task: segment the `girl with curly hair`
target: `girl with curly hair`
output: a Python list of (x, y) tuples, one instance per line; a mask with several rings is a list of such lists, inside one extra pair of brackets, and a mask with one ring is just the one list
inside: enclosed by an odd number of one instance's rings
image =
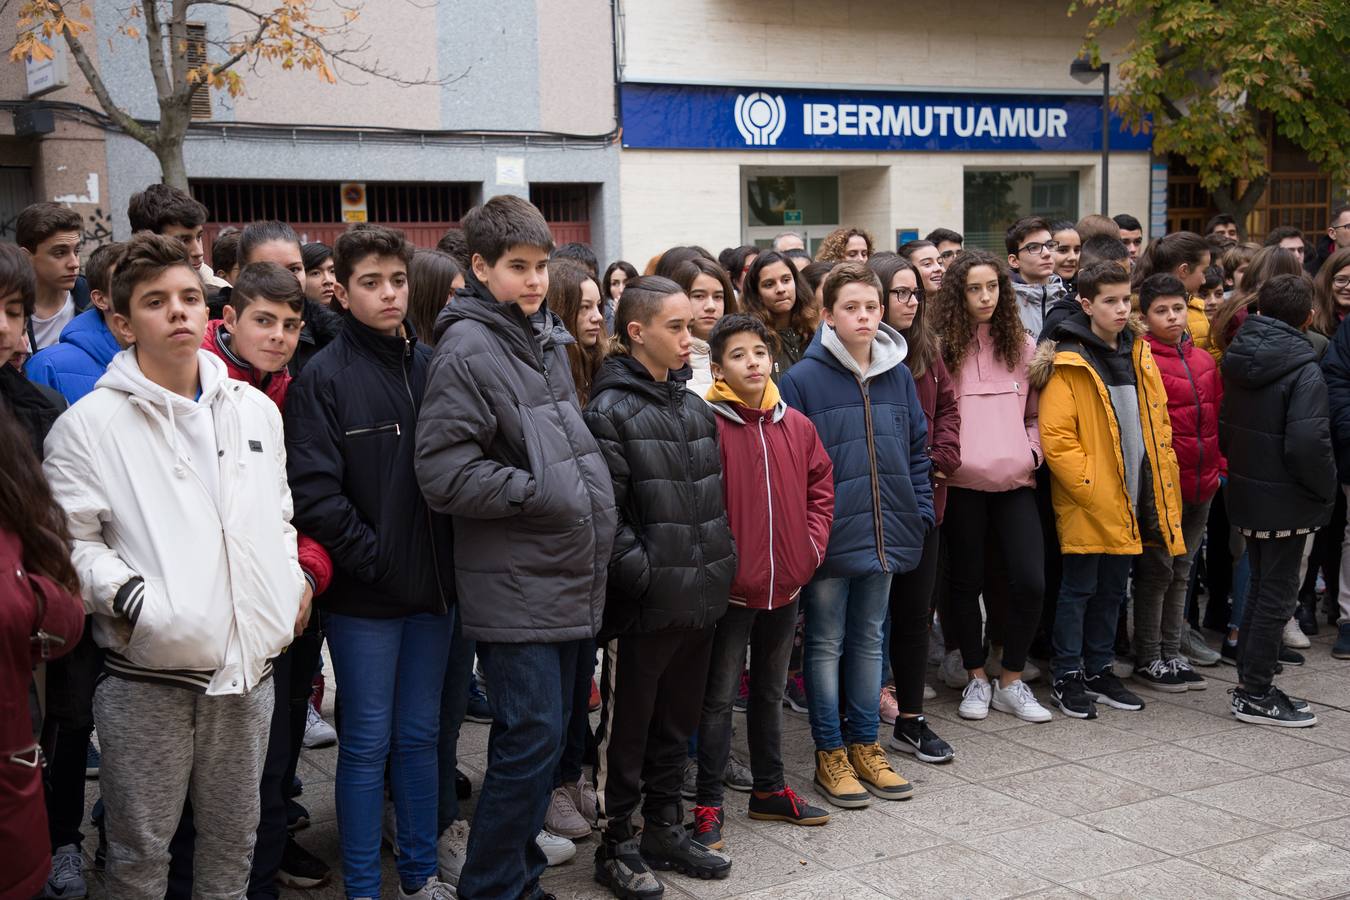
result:
[(776, 342), (772, 376), (776, 383), (803, 356), (815, 330), (812, 314), (813, 296), (804, 278), (788, 257), (775, 251), (764, 251), (755, 258), (745, 276), (740, 303), (742, 311), (758, 318), (768, 327)]
[[(957, 713), (967, 719), (985, 719), (990, 707), (1032, 722), (1050, 721), (1051, 713), (1039, 704), (1022, 679), (1027, 653), (1040, 618), (1044, 587), (1043, 536), (1035, 498), (1035, 472), (1042, 462), (1037, 416), (1037, 394), (1028, 386), (1028, 366), (1035, 352), (1035, 341), (1024, 331), (1017, 307), (1017, 297), (1005, 263), (987, 252), (972, 250), (958, 256), (945, 276), (934, 305), (944, 361), (954, 381), (960, 420), (961, 467), (949, 475), (942, 539), (952, 552), (948, 575), (952, 625), (969, 679)], [(997, 542), (1007, 566), (1008, 602), (1000, 676), (992, 681), (985, 670), (986, 655), (979, 598), (984, 587), (986, 545)]]
[(865, 263), (875, 251), (873, 238), (866, 230), (855, 227), (841, 227), (832, 232), (823, 240), (817, 253), (816, 260), (832, 262), (849, 261)]

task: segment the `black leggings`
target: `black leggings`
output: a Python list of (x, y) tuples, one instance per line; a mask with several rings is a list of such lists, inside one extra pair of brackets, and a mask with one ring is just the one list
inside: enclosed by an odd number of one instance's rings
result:
[(1004, 492), (987, 492), (950, 487), (942, 530), (949, 557), (948, 573), (952, 622), (967, 671), (984, 667), (986, 652), (979, 601), (984, 579), (986, 543), (998, 542), (1006, 567), (1008, 603), (1002, 658), (1003, 669), (1016, 672), (1024, 670), (1029, 646), (1039, 624), (1044, 592), (1044, 558), (1042, 533), (1033, 489), (1025, 487)]
[(934, 605), (940, 541), (938, 528), (930, 528), (925, 537), (920, 561), (916, 569), (893, 576), (890, 590), (890, 609), (891, 623), (889, 653), (899, 711), (906, 714), (922, 714), (924, 685), (927, 663), (930, 627)]

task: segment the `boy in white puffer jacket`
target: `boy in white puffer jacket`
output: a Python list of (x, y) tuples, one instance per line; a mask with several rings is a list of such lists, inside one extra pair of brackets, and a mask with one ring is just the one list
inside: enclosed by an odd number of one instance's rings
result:
[(118, 354), (94, 389), (58, 420), (47, 439), (44, 471), (67, 517), (86, 607), (94, 616), (96, 641), (108, 650), (106, 674), (95, 691), (94, 712), (102, 752), (101, 787), (108, 814), (108, 893), (121, 898), (163, 897), (167, 887), (168, 847), (190, 786), (196, 819), (195, 883), (202, 893), (242, 896), (246, 887), (259, 812), (258, 789), (273, 705), (269, 660), (290, 643), (309, 593), (297, 559), (280, 416), (273, 402), (247, 384), (229, 379), (223, 362), (200, 348), (207, 318), (203, 284), (176, 240), (148, 233), (131, 239), (117, 264), (113, 284), (114, 328), (128, 349)]

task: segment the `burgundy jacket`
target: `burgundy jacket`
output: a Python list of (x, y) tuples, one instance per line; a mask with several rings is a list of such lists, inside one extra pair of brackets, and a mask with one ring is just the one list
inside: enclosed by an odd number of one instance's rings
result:
[(41, 892), (50, 868), (50, 843), (41, 776), (29, 707), (29, 691), (35, 665), (43, 660), (39, 648), (29, 640), (38, 624), (39, 595), (45, 603), (45, 614), (40, 624), (46, 632), (64, 639), (65, 643), (49, 642), (49, 660), (74, 649), (84, 631), (85, 611), (80, 596), (70, 593), (46, 577), (30, 572), (24, 564), (22, 546), (16, 534), (0, 529), (0, 848), (4, 863), (0, 865), (0, 897), (4, 900), (27, 900)]
[(1220, 475), (1227, 470), (1220, 450), (1218, 432), (1220, 406), (1223, 394), (1223, 383), (1217, 364), (1207, 351), (1197, 349), (1189, 335), (1184, 335), (1179, 345), (1166, 344), (1149, 333), (1143, 336), (1148, 342), (1168, 396), (1168, 408), (1172, 429), (1172, 444), (1179, 467), (1182, 497), (1184, 503), (1195, 504), (1211, 499), (1218, 489)]
[(961, 466), (961, 450), (960, 446), (961, 418), (953, 382), (940, 354), (936, 353), (922, 376), (916, 378), (917, 392), (928, 423), (929, 444), (928, 451), (932, 466), (936, 525), (940, 526), (943, 520), (947, 490), (946, 480), (935, 476), (939, 471), (949, 477)]
[[(208, 322), (202, 348), (222, 359), (226, 365), (229, 377), (246, 383), (263, 392), (283, 413), (287, 390), (292, 379), (287, 369), (269, 375), (256, 373), (251, 366), (233, 353), (226, 340), (221, 339), (222, 332), (228, 337), (228, 331), (223, 330), (224, 320), (213, 320)], [(303, 534), (297, 534), (298, 561), (307, 578), (311, 581), (313, 592), (316, 597), (325, 591), (332, 579), (333, 567), (331, 559), (325, 548), (313, 539)]]
[[(775, 609), (792, 602), (823, 560), (830, 536), (834, 507), (833, 465), (809, 419), (780, 401), (769, 409), (750, 409), (730, 399), (710, 400), (715, 411), (723, 470), (723, 489), (731, 531), (736, 545), (738, 563), (729, 602), (752, 609)], [(708, 394), (712, 398), (723, 385), (719, 381)]]

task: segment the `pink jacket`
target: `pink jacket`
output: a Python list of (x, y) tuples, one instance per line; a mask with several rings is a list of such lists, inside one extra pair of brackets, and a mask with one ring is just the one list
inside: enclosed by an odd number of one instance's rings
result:
[(1022, 356), (1011, 372), (1001, 360), (995, 359), (989, 324), (977, 327), (976, 346), (952, 373), (961, 421), (960, 437), (961, 465), (948, 479), (948, 486), (990, 492), (1000, 492), (1035, 485), (1034, 472), (1042, 461), (1037, 418), (1038, 394), (1028, 385), (1028, 365), (1035, 351), (1035, 341), (1029, 334), (1025, 339)]

